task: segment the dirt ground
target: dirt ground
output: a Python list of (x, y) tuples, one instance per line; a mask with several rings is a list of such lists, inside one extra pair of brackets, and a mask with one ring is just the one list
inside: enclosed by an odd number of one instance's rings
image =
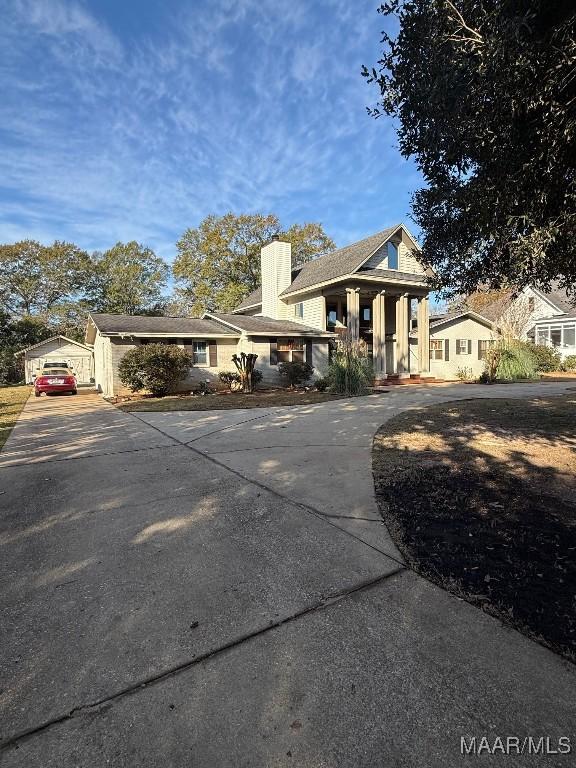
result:
[(272, 390), (258, 390), (250, 394), (224, 392), (206, 395), (178, 395), (159, 398), (136, 396), (129, 401), (116, 403), (118, 408), (128, 411), (161, 411), (220, 410), (254, 408), (265, 408), (279, 406), (308, 405), (342, 398), (343, 396), (324, 392), (299, 390), (276, 389)]
[(382, 426), (374, 440), (373, 467), (378, 504), (392, 536), (413, 569), (576, 662), (576, 390), (574, 395), (534, 399), (495, 399), (460, 401), (408, 412)]

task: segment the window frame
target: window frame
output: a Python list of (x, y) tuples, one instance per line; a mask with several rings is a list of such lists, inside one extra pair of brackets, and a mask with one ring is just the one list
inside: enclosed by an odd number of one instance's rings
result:
[[(445, 339), (430, 338), (430, 343), (429, 354), (430, 360), (439, 361), (444, 361)], [(439, 356), (435, 353), (440, 353)]]
[[(206, 340), (199, 340), (195, 339), (191, 341), (192, 353), (192, 357), (194, 366), (199, 367), (209, 367), (209, 342)], [(202, 343), (204, 346), (204, 353), (203, 353), (205, 360), (202, 362), (197, 360), (197, 355), (199, 353), (195, 350), (196, 345), (201, 345)]]
[(306, 345), (304, 339), (294, 338), (289, 338), (283, 339), (279, 338), (276, 343), (276, 354), (277, 360), (276, 365), (287, 362), (306, 362)]
[(304, 317), (304, 302), (299, 302), (294, 305), (294, 314), (295, 318), (299, 319), (303, 319)]
[[(456, 355), (471, 355), (471, 340), (464, 338), (458, 338), (456, 341)], [(461, 347), (463, 343), (464, 347)]]
[[(478, 360), (486, 360), (487, 356), (489, 350), (494, 347), (495, 341), (494, 339), (478, 339)], [(485, 345), (482, 350), (481, 345)]]

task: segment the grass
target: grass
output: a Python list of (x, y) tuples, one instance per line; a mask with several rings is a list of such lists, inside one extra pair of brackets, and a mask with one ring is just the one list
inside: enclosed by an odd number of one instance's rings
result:
[(117, 404), (118, 408), (125, 411), (194, 411), (263, 408), (285, 406), (306, 405), (341, 399), (343, 395), (331, 394), (326, 392), (290, 390), (261, 390), (251, 394), (235, 393), (221, 393), (206, 395), (178, 395), (161, 398), (141, 397)]
[(8, 386), (0, 387), (0, 449), (3, 447), (23, 407), (31, 392), (31, 388), (26, 385), (19, 385), (17, 386)]
[(392, 536), (412, 569), (573, 661), (576, 661), (576, 616), (574, 599), (576, 578), (576, 392), (569, 396), (529, 399), (491, 399), (454, 402), (406, 413), (382, 426), (374, 440), (373, 467), (378, 504)]

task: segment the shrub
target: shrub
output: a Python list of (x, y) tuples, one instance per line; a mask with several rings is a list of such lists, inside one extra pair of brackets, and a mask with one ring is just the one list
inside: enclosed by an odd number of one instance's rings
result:
[(258, 384), (260, 384), (261, 383), (263, 379), (263, 375), (262, 371), (258, 369), (254, 369), (252, 373), (252, 380), (254, 388), (256, 388)]
[(473, 371), (471, 367), (464, 367), (466, 366), (457, 368), (457, 378), (461, 381), (465, 382), (473, 379)]
[(314, 383), (316, 389), (320, 392), (325, 392), (327, 389), (330, 383), (329, 379), (326, 377), (321, 377), (316, 379)]
[(279, 373), (282, 378), (285, 379), (291, 388), (295, 386), (302, 385), (310, 379), (313, 373), (314, 369), (312, 365), (306, 362), (292, 361), (294, 362), (288, 362), (280, 363), (278, 367)]
[(563, 362), (564, 370), (571, 372), (576, 370), (576, 355), (568, 355)]
[(501, 346), (499, 359), (496, 371), (496, 378), (503, 380), (528, 379), (537, 378), (536, 366), (534, 358), (524, 344), (513, 343), (505, 343)]
[(232, 389), (232, 385), (235, 383), (240, 383), (241, 379), (240, 374), (236, 372), (230, 371), (221, 371), (218, 375), (220, 382), (228, 387), (228, 389)]
[(353, 396), (365, 394), (373, 379), (373, 370), (371, 362), (367, 357), (365, 344), (353, 341), (346, 337), (342, 337), (338, 342), (338, 346), (334, 352), (329, 366), (328, 377), (331, 389), (338, 393)]
[(536, 344), (528, 343), (523, 346), (529, 351), (533, 358), (536, 370), (540, 372), (549, 372), (559, 370), (561, 365), (561, 356), (555, 348)]
[(185, 379), (193, 363), (191, 356), (175, 345), (157, 344), (147, 344), (135, 348), (126, 353), (119, 364), (119, 378), (132, 392), (147, 389), (155, 396), (163, 396), (174, 390), (179, 382)]

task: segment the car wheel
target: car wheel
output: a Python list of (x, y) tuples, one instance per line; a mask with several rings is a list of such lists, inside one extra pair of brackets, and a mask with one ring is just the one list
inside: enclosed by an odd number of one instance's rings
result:
[(36, 391), (35, 392), (35, 397), (40, 397), (41, 395), (41, 393)]
[(75, 390), (77, 389), (73, 390), (71, 394), (73, 395), (77, 395), (77, 390)]

